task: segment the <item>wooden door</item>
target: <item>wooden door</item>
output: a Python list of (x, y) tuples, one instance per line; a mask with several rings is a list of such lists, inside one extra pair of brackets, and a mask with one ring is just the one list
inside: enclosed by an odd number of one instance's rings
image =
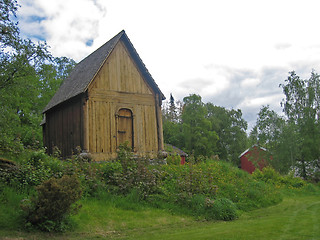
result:
[(133, 116), (131, 110), (127, 109), (120, 109), (118, 113), (118, 122), (117, 127), (118, 125), (117, 136), (117, 144), (118, 146), (123, 143), (128, 142), (128, 148), (129, 146), (132, 150), (134, 146), (133, 141)]

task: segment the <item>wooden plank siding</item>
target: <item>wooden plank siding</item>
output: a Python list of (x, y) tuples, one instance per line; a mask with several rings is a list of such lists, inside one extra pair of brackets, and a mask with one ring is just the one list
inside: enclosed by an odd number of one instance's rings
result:
[(94, 160), (99, 161), (117, 158), (117, 149), (120, 143), (130, 139), (134, 155), (141, 156), (157, 157), (159, 150), (163, 150), (163, 141), (161, 107), (161, 102), (165, 98), (131, 43), (125, 32), (122, 31), (95, 51), (79, 62), (44, 109), (45, 118), (43, 122), (44, 145), (48, 148), (48, 153), (52, 153), (54, 145), (59, 148), (63, 157), (70, 157), (79, 145), (81, 149), (91, 153)]
[(103, 160), (117, 157), (117, 147), (120, 137), (118, 133), (117, 116), (120, 109), (127, 109), (131, 111), (133, 116), (133, 145), (135, 154), (142, 156), (146, 155), (155, 156), (159, 151), (158, 137), (156, 107), (156, 102), (155, 95), (138, 70), (134, 62), (131, 58), (123, 43), (120, 41), (116, 46), (91, 83), (88, 89), (89, 102), (87, 102), (89, 119), (88, 129), (89, 141), (89, 150), (94, 156), (95, 160)]
[(46, 132), (45, 145), (49, 154), (53, 154), (54, 147), (57, 147), (61, 152), (62, 156), (71, 156), (75, 150), (77, 146), (83, 148), (83, 142), (81, 137), (82, 133), (82, 122), (81, 118), (82, 106), (81, 101), (77, 100), (70, 101), (66, 104), (61, 105), (53, 110), (46, 113)]

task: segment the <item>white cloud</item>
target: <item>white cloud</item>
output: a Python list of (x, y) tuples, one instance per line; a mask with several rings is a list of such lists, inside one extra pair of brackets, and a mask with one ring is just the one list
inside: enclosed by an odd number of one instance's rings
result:
[(261, 82), (260, 79), (254, 78), (246, 78), (248, 79), (244, 79), (241, 83), (241, 87), (246, 88), (253, 88), (257, 87), (257, 85)]
[[(22, 9), (27, 8), (23, 15), (25, 19), (32, 16), (46, 17), (41, 22), (23, 23), (31, 37), (37, 27), (43, 29), (43, 33), (49, 46), (51, 46), (52, 53), (56, 56), (65, 56), (73, 58), (78, 61), (93, 50), (91, 46), (87, 46), (88, 41), (92, 40), (93, 42), (99, 35), (99, 27), (100, 21), (106, 14), (106, 9), (97, 4), (93, 1), (83, 0), (57, 0), (53, 1), (39, 0), (31, 1), (21, 1)], [(30, 7), (35, 5), (35, 10)]]
[[(175, 97), (180, 99), (191, 93), (198, 93), (206, 100), (226, 107), (243, 108), (244, 115), (250, 118), (254, 118), (262, 103), (278, 107), (281, 91), (278, 86), (286, 77), (289, 71), (294, 70), (303, 75), (319, 68), (320, 62), (320, 33), (318, 29), (318, 11), (320, 4), (318, 0), (295, 1), (281, 0), (258, 1), (254, 0), (228, 0), (224, 1), (212, 0), (191, 1), (187, 0), (165, 0), (159, 1), (137, 0), (106, 0), (21, 0), (20, 21), (23, 33), (34, 38), (42, 37), (46, 39), (54, 55), (71, 57), (78, 61), (96, 49), (124, 28), (134, 46), (159, 86), (168, 98), (171, 91)], [(36, 15), (38, 18), (29, 18)]]

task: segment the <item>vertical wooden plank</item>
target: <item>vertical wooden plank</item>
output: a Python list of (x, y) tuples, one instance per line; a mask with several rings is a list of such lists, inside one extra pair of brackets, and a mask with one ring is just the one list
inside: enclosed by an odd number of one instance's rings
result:
[(153, 111), (152, 107), (148, 106), (147, 105), (148, 111), (148, 133), (150, 133), (150, 136), (147, 136), (149, 142), (148, 144), (149, 148), (148, 152), (151, 152), (153, 149), (153, 143), (154, 133), (153, 124), (154, 122), (152, 121), (156, 119), (153, 119)]
[(89, 118), (88, 120), (89, 113), (88, 108), (89, 110), (89, 102), (84, 98), (83, 97), (82, 111), (82, 115), (81, 120), (82, 118), (82, 133), (83, 137), (82, 140), (83, 148), (85, 151), (89, 151), (89, 133), (88, 135), (89, 127)]
[(110, 60), (106, 61), (104, 68), (104, 76), (105, 86), (105, 90), (109, 90), (110, 89), (110, 85), (109, 72), (109, 61)]
[(117, 44), (116, 48), (115, 46), (116, 62), (116, 80), (117, 86), (116, 91), (121, 91), (121, 66), (120, 57), (119, 44)]
[(62, 124), (63, 126), (63, 109), (65, 108), (60, 108), (58, 113), (57, 124), (57, 128), (56, 130), (58, 134), (57, 133), (57, 137), (56, 144), (61, 151), (63, 156), (66, 156), (66, 150), (64, 148), (65, 139), (63, 137)]
[(48, 153), (51, 154), (52, 154), (52, 145), (51, 143), (54, 136), (53, 135), (52, 131), (53, 127), (52, 118), (52, 114), (49, 113), (51, 112), (47, 112), (46, 115), (47, 130), (48, 132), (47, 145)]
[(162, 114), (161, 107), (159, 103), (160, 103), (160, 98), (159, 94), (156, 94), (155, 102), (155, 106), (156, 122), (157, 135), (158, 147), (158, 151), (163, 150), (164, 150), (163, 130), (162, 119)]
[(104, 137), (103, 124), (103, 116), (102, 118), (103, 110), (103, 102), (101, 101), (99, 101), (99, 106), (98, 117), (99, 121), (98, 122), (99, 126), (98, 137), (99, 135), (98, 139), (99, 143), (98, 141), (99, 151), (100, 153), (103, 152), (103, 141)]
[(112, 91), (116, 91), (117, 87), (117, 83), (116, 74), (117, 70), (116, 69), (116, 60), (115, 49), (111, 54), (109, 58), (109, 72), (110, 86), (110, 90)]
[(105, 84), (106, 84), (105, 81), (105, 75), (104, 77), (105, 73), (105, 66), (103, 65), (99, 72), (99, 77), (100, 85), (99, 90), (104, 90), (106, 89)]
[(95, 104), (96, 109), (95, 107), (96, 123), (96, 132), (95, 130), (96, 138), (96, 152), (101, 152), (100, 141), (100, 136), (101, 132), (100, 125), (100, 101), (96, 101)]
[(96, 147), (96, 152), (99, 153), (100, 151), (100, 120), (99, 115), (100, 107), (100, 103), (99, 101), (95, 101), (95, 119), (96, 129), (95, 134), (96, 138), (95, 139), (96, 143), (95, 141)]
[(134, 128), (133, 126), (134, 132), (134, 148), (135, 152), (139, 152), (141, 148), (141, 131), (139, 126), (141, 122), (141, 114), (140, 107), (138, 104), (134, 109), (134, 122), (133, 120)]
[(106, 126), (105, 128), (106, 123), (106, 119), (105, 114), (106, 104), (105, 102), (101, 102), (101, 110), (100, 114), (101, 122), (101, 131), (100, 135), (101, 147), (101, 151), (103, 154), (106, 150), (105, 142), (106, 136)]
[(73, 153), (73, 144), (74, 146), (73, 135), (74, 134), (73, 131), (72, 110), (72, 105), (68, 105), (68, 107), (66, 108), (68, 123), (68, 142), (66, 152), (67, 150), (67, 155), (72, 155)]
[(96, 120), (95, 115), (96, 113), (95, 102), (96, 101), (92, 100), (91, 105), (91, 111), (92, 123), (92, 127), (91, 131), (92, 139), (90, 143), (92, 144), (92, 152), (96, 153), (97, 152), (96, 149)]
[(141, 130), (141, 135), (142, 135), (141, 137), (142, 141), (141, 146), (141, 150), (142, 152), (146, 152), (147, 148), (146, 135), (147, 135), (146, 124), (146, 115), (145, 106), (141, 106), (141, 114), (142, 120), (140, 125), (139, 126)]
[(110, 103), (106, 102), (105, 105), (106, 107), (105, 114), (104, 118), (105, 116), (105, 152), (109, 153), (110, 151), (111, 153), (111, 134), (110, 130), (111, 126), (110, 111)]
[(128, 56), (125, 48), (122, 44), (121, 47), (122, 45), (121, 51), (122, 49), (122, 79), (123, 91), (125, 92), (129, 92), (131, 91), (130, 86), (131, 86), (131, 82), (129, 78), (129, 73), (128, 75), (129, 67)]
[(131, 58), (130, 57), (131, 69), (130, 74), (132, 85), (132, 92), (134, 93), (138, 93), (138, 88), (139, 90), (138, 83), (137, 85), (135, 81), (136, 77), (136, 69), (132, 62)]
[(80, 125), (81, 113), (80, 108), (81, 110), (81, 103), (80, 98), (74, 105), (73, 116), (74, 134), (74, 147), (81, 147), (81, 140), (80, 142), (81, 136), (81, 130)]
[(127, 61), (129, 69), (128, 76), (130, 83), (130, 89), (129, 91), (133, 93), (136, 93), (136, 85), (134, 81), (133, 74), (134, 71), (136, 71), (135, 65), (134, 65), (132, 60), (129, 54), (127, 52)]
[(113, 102), (112, 104), (111, 102), (110, 107), (110, 118), (111, 128), (110, 126), (111, 134), (111, 153), (116, 153), (117, 146), (116, 129), (117, 129), (116, 122), (115, 110), (116, 107)]
[(119, 73), (119, 87), (118, 91), (123, 92), (125, 92), (125, 87), (126, 89), (124, 76), (125, 74), (125, 66), (124, 59), (125, 61), (123, 54), (123, 48), (121, 43), (119, 43), (117, 52), (118, 51)]

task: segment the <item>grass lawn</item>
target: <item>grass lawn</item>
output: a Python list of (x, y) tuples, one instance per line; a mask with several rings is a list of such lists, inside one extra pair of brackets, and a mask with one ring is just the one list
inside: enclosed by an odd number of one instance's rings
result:
[(61, 234), (31, 233), (4, 230), (0, 228), (0, 239), (163, 239), (167, 240), (174, 239), (244, 239), (248, 240), (253, 239), (298, 239), (320, 239), (320, 195), (307, 196), (292, 196), (284, 198), (283, 202), (275, 206), (244, 213), (241, 216), (238, 220), (230, 222), (223, 222), (219, 221), (213, 222), (199, 221), (187, 216), (172, 215), (163, 210), (156, 209), (152, 209), (142, 206), (135, 207), (131, 206), (123, 207), (126, 205), (117, 206), (113, 201), (97, 200), (92, 200), (83, 202), (83, 207), (78, 215), (74, 217), (74, 221), (78, 223), (77, 228), (72, 232)]

